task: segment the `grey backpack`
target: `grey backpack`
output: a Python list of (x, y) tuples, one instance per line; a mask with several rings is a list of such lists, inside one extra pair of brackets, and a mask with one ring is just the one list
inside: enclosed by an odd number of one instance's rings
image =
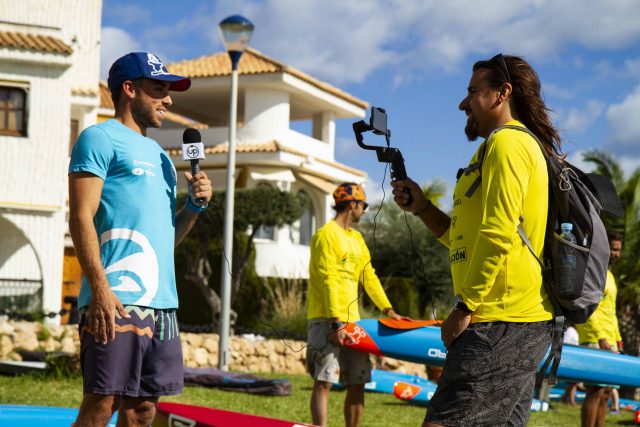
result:
[[(574, 323), (584, 323), (597, 308), (604, 293), (610, 252), (609, 242), (604, 224), (600, 216), (604, 210), (599, 196), (604, 194), (610, 208), (606, 211), (619, 216), (624, 213), (612, 183), (602, 175), (586, 174), (567, 162), (548, 155), (539, 139), (529, 130), (523, 127), (507, 125), (495, 129), (494, 133), (506, 128), (526, 132), (536, 140), (546, 160), (549, 180), (549, 206), (542, 258), (538, 257), (522, 227), (522, 217), (518, 226), (518, 233), (542, 268), (543, 282), (554, 307), (554, 330), (551, 350), (541, 369), (542, 377), (553, 359), (553, 363), (549, 375), (549, 384), (555, 384), (557, 368), (560, 361), (565, 319)], [(563, 239), (560, 234), (561, 223), (572, 223), (576, 244)], [(465, 170), (481, 169), (482, 162), (486, 149), (486, 141), (479, 154), (478, 161)], [(471, 195), (480, 184), (481, 174), (467, 191), (467, 196)], [(565, 255), (571, 251), (571, 259)]]

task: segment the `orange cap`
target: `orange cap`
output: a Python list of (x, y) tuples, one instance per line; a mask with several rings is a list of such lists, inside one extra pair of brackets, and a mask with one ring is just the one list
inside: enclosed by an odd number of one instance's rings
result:
[(366, 197), (363, 189), (361, 185), (353, 183), (344, 183), (339, 185), (333, 193), (333, 197), (336, 204), (337, 203), (351, 201), (366, 201)]

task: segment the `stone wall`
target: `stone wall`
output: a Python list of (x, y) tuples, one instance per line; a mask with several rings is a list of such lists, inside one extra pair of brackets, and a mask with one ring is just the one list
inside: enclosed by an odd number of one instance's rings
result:
[[(302, 341), (271, 339), (251, 335), (231, 336), (230, 343), (230, 370), (234, 371), (258, 373), (262, 372), (292, 374), (306, 374), (306, 343)], [(79, 353), (80, 344), (77, 325), (69, 326), (44, 326), (40, 323), (28, 322), (0, 321), (0, 359), (21, 360), (18, 350), (39, 351), (60, 351), (75, 354)], [(189, 367), (217, 367), (218, 359), (218, 335), (202, 333), (181, 333), (181, 340), (185, 363)], [(375, 368), (407, 373), (426, 377), (425, 366), (389, 358), (371, 356)]]

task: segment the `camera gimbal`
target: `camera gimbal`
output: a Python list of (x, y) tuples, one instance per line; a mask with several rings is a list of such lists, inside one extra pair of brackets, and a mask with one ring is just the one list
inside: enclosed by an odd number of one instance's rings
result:
[[(375, 150), (379, 162), (384, 163), (389, 163), (391, 166), (391, 178), (398, 180), (406, 180), (407, 176), (403, 158), (399, 149), (390, 146), (391, 131), (387, 127), (387, 115), (384, 109), (377, 107), (372, 107), (369, 125), (363, 119), (352, 124), (357, 143), (362, 148), (368, 150)], [(363, 132), (371, 131), (377, 135), (384, 135), (386, 140), (387, 146), (375, 146), (364, 144)], [(407, 188), (404, 188), (410, 197), (406, 205), (410, 205), (413, 201)]]

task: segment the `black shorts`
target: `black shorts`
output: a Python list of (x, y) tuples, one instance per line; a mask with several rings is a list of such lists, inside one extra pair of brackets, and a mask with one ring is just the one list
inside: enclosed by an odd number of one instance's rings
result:
[(130, 319), (116, 317), (116, 329), (115, 340), (106, 344), (95, 341), (94, 337), (87, 327), (87, 317), (86, 310), (82, 310), (79, 324), (81, 344), (81, 360), (84, 393), (138, 397), (148, 397), (181, 394), (183, 385), (183, 362), (181, 345), (175, 309), (162, 310), (135, 306), (125, 306), (125, 310), (131, 315)]
[(425, 420), (446, 426), (523, 426), (527, 424), (530, 414), (535, 382), (536, 371), (551, 342), (552, 326), (549, 321), (528, 323), (494, 322), (472, 324), (455, 340), (448, 352), (445, 364), (435, 393), (429, 403)]

